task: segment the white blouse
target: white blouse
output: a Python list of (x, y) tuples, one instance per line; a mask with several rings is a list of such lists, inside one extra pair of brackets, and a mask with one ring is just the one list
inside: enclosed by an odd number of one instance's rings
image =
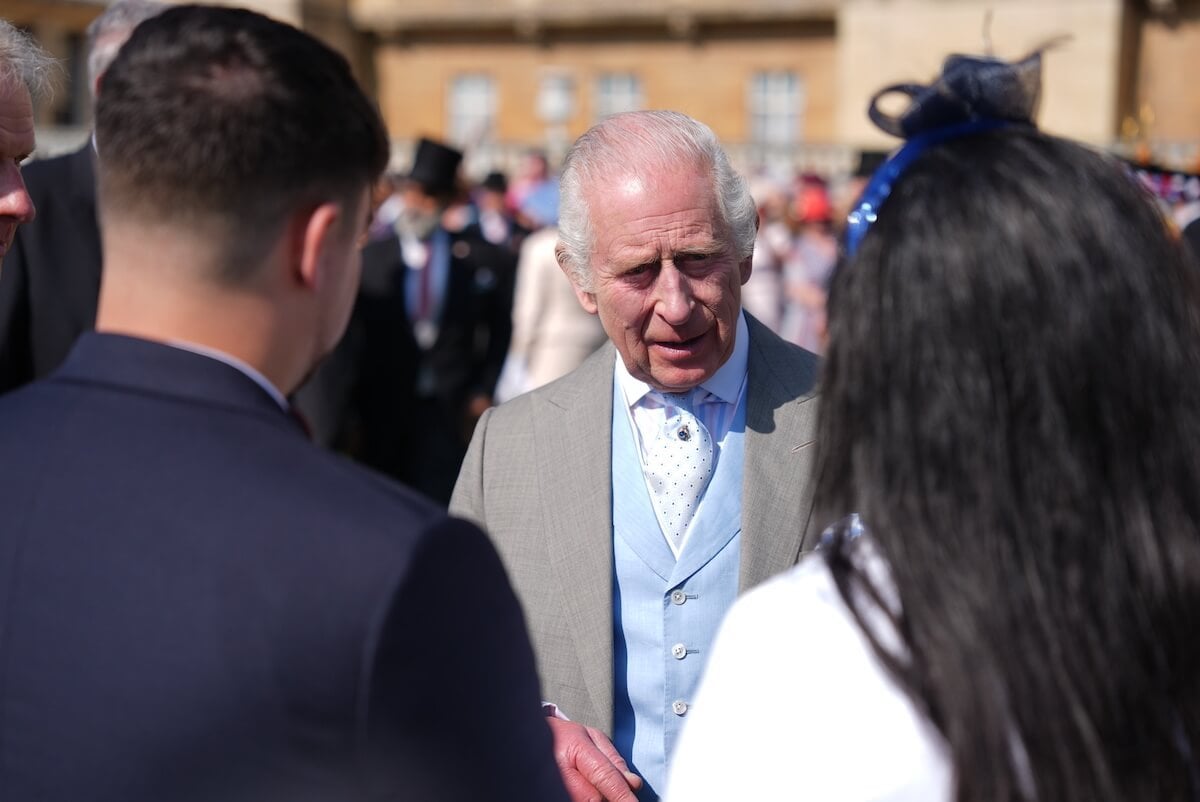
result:
[[(666, 802), (703, 802), (707, 800), (813, 800), (817, 802), (949, 802), (953, 795), (952, 772), (940, 734), (921, 715), (884, 669), (842, 598), (823, 558), (815, 556), (739, 598), (725, 619), (673, 759), (665, 796)], [(881, 616), (870, 624), (882, 639), (892, 630), (880, 631)]]

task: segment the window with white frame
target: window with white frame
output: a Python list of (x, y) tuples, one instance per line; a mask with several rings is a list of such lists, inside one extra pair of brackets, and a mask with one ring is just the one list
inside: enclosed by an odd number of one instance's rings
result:
[(761, 145), (792, 145), (801, 140), (803, 107), (805, 101), (803, 84), (795, 72), (782, 70), (756, 72), (751, 78), (748, 102), (751, 142)]
[(448, 138), (453, 144), (463, 147), (472, 147), (490, 138), (493, 131), (497, 107), (495, 83), (491, 76), (481, 73), (471, 73), (457, 76), (450, 82), (448, 103), (449, 117), (447, 126)]
[(536, 108), (539, 119), (546, 124), (555, 125), (565, 124), (574, 114), (575, 98), (575, 86), (570, 74), (552, 72), (541, 76), (536, 104)]
[(627, 72), (616, 72), (599, 74), (596, 83), (595, 109), (596, 120), (617, 113), (643, 109), (644, 101), (641, 80), (636, 74)]

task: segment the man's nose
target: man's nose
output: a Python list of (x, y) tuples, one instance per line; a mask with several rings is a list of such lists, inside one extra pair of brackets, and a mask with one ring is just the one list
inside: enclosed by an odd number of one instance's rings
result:
[(687, 321), (692, 311), (693, 298), (689, 281), (671, 262), (664, 262), (659, 274), (657, 285), (658, 299), (658, 313), (663, 320), (672, 325), (681, 325)]
[(14, 162), (10, 162), (0, 170), (0, 217), (7, 217), (14, 218), (20, 223), (27, 223), (34, 219), (36, 212), (34, 205), (27, 191), (18, 165)]

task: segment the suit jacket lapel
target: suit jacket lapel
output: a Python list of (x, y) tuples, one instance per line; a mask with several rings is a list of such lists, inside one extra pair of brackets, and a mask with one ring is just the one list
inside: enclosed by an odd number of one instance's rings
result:
[(613, 668), (611, 430), (614, 351), (610, 344), (588, 359), (567, 382), (541, 400), (535, 422), (535, 439), (539, 453), (536, 462), (543, 494), (543, 520), (556, 586), (549, 589), (551, 602), (566, 606), (582, 672), (595, 708), (596, 717), (610, 733), (612, 728)]
[(804, 548), (811, 548), (815, 538), (807, 535), (812, 504), (816, 419), (816, 360), (799, 360), (794, 349), (748, 315), (750, 335), (747, 398), (747, 414), (742, 513), (742, 552), (738, 586), (742, 591), (795, 564)]

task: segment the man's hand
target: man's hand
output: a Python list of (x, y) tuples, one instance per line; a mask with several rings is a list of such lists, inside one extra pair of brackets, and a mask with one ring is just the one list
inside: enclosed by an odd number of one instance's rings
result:
[(547, 722), (552, 731), (555, 757), (566, 788), (573, 802), (637, 802), (634, 792), (644, 784), (639, 776), (629, 771), (628, 766), (607, 737), (597, 729), (574, 722), (548, 717)]

